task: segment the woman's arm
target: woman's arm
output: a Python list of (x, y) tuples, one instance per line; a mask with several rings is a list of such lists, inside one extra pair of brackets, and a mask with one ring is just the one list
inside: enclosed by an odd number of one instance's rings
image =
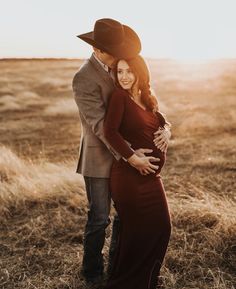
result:
[(144, 156), (142, 157), (137, 156), (127, 143), (122, 136), (119, 131), (124, 114), (125, 108), (125, 101), (126, 95), (122, 90), (118, 90), (113, 93), (110, 99), (105, 118), (104, 125), (104, 133), (105, 137), (112, 147), (119, 153), (134, 167), (139, 170), (141, 174), (155, 173), (158, 168), (158, 166), (152, 164), (151, 161), (156, 162), (160, 160), (157, 158)]
[(160, 127), (154, 134), (154, 139), (153, 141), (156, 147), (161, 150), (161, 151), (166, 153), (167, 151), (167, 150), (171, 135), (171, 130), (170, 132), (171, 125), (166, 119), (162, 113), (158, 111), (156, 111), (157, 116), (159, 117), (160, 123)]
[(104, 135), (107, 140), (114, 149), (119, 153), (120, 153), (123, 158), (127, 159), (132, 156), (134, 152), (131, 148), (126, 142), (122, 136), (119, 131), (120, 126), (123, 118), (125, 106), (125, 93), (120, 90), (116, 90), (112, 95), (109, 102), (106, 113), (104, 123)]

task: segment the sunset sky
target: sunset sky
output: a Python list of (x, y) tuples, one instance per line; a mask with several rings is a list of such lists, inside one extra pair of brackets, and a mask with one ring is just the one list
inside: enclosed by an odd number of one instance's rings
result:
[(236, 58), (236, 19), (235, 15), (236, 5), (236, 0), (148, 0), (144, 1), (132, 0), (102, 0), (98, 1), (86, 0), (0, 0), (0, 58), (7, 57), (62, 57), (81, 58), (88, 57), (91, 52), (90, 46), (78, 39), (75, 35), (91, 31), (96, 20), (100, 18), (113, 18), (132, 27), (139, 35), (142, 41), (142, 55), (146, 57), (157, 58), (197, 59), (214, 58)]

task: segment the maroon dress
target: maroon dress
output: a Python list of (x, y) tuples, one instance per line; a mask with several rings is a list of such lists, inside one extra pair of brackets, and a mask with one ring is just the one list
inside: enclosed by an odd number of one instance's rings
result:
[[(110, 185), (113, 201), (121, 222), (120, 232), (117, 251), (112, 272), (107, 284), (106, 289), (155, 289), (157, 285), (159, 273), (166, 251), (170, 236), (171, 228), (171, 222), (166, 198), (161, 178), (162, 177), (151, 174), (144, 176), (127, 162), (123, 159), (114, 162), (111, 171)], [(114, 149), (118, 152), (126, 159), (132, 156), (133, 152), (125, 140), (131, 144), (133, 149), (144, 148), (152, 149), (153, 151), (150, 155), (160, 158), (158, 173), (160, 172), (165, 160), (165, 154), (155, 147), (153, 142), (154, 134), (158, 129), (160, 125), (160, 119), (150, 111), (145, 110), (135, 103), (130, 97), (127, 92), (121, 89), (117, 89), (112, 95), (110, 100), (104, 125), (104, 130), (105, 136)]]

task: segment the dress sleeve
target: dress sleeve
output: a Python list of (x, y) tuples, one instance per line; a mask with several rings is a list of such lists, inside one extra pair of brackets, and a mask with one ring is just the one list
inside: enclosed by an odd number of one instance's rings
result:
[(127, 143), (123, 137), (120, 133), (119, 130), (123, 119), (125, 107), (125, 99), (126, 95), (121, 91), (117, 89), (112, 95), (110, 99), (105, 118), (104, 125), (104, 133), (105, 137), (110, 144), (123, 158), (127, 159), (132, 156), (134, 152)]

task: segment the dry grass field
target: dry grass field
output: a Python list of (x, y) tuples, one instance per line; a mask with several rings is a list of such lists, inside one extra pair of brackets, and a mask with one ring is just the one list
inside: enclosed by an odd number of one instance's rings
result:
[[(0, 289), (86, 289), (79, 271), (81, 265), (83, 232), (86, 219), (86, 201), (82, 177), (75, 173), (78, 154), (80, 127), (78, 113), (71, 89), (72, 78), (80, 65), (81, 60), (0, 60), (0, 93)], [(236, 184), (235, 176), (236, 168), (236, 60), (224, 60), (196, 63), (184, 63), (168, 60), (149, 60), (153, 86), (158, 95), (161, 108), (172, 124), (172, 139), (169, 147), (166, 164), (162, 174), (170, 207), (173, 228), (169, 246), (162, 272), (163, 281), (167, 289), (233, 289), (236, 285)], [(110, 233), (109, 227), (103, 255), (107, 258)]]

